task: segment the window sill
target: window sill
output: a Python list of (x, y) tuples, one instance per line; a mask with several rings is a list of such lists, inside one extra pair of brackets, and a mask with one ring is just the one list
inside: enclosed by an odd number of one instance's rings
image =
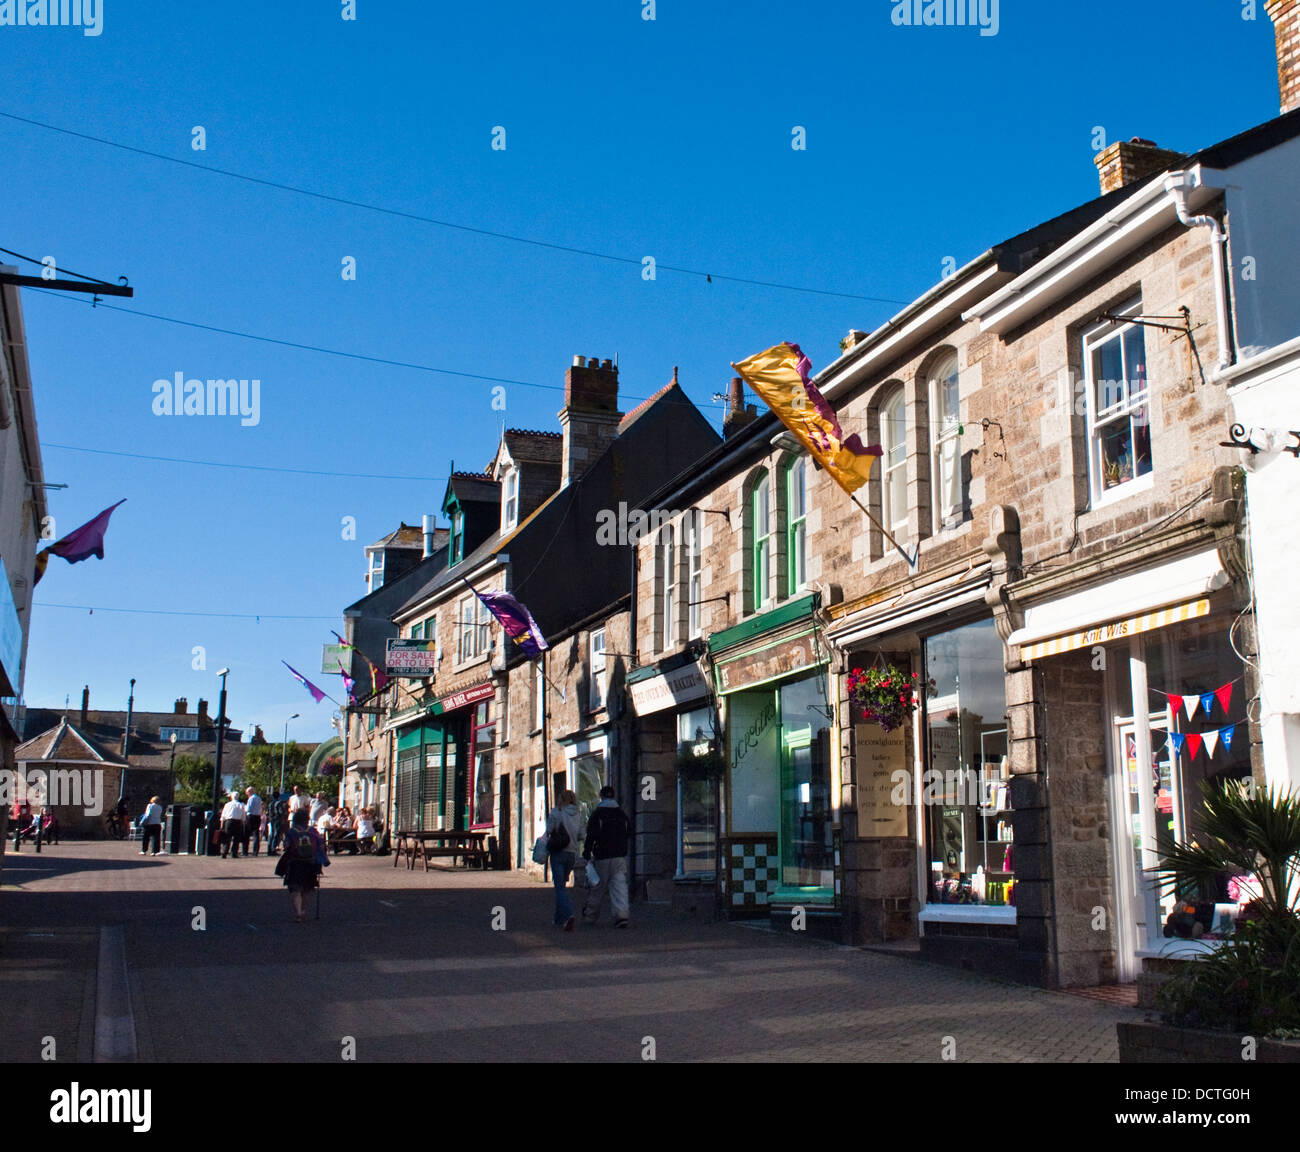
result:
[(486, 653), (471, 658), (463, 662), (453, 664), (452, 674), (457, 674), (471, 669), (479, 665), (490, 663), (491, 653)]
[(1090, 511), (1099, 511), (1121, 503), (1132, 496), (1149, 492), (1154, 486), (1154, 472), (1150, 472), (1145, 475), (1118, 485), (1093, 498)]
[(1016, 924), (1016, 906), (1000, 905), (960, 905), (926, 904), (918, 914), (918, 921), (923, 924), (927, 922), (968, 923), (989, 923)]

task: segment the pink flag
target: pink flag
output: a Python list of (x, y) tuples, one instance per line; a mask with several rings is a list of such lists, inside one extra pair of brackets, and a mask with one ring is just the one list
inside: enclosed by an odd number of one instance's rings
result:
[(50, 555), (61, 556), (71, 564), (85, 560), (92, 556), (102, 559), (104, 555), (104, 538), (111, 514), (125, 499), (104, 510), (92, 519), (50, 546), (38, 555), (34, 583), (39, 583)]
[(290, 666), (286, 662), (282, 661), (293, 676), (297, 680), (311, 693), (316, 703), (319, 703), (327, 695)]

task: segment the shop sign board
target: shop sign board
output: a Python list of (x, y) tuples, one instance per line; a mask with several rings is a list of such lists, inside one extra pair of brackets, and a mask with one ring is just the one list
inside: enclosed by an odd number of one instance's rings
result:
[(698, 663), (692, 662), (678, 669), (629, 684), (628, 689), (636, 715), (643, 716), (698, 699), (708, 694), (708, 683)]
[(349, 671), (351, 664), (351, 646), (339, 644), (328, 644), (323, 646), (320, 672), (328, 674), (337, 674), (341, 671), (345, 672)]
[(731, 658), (717, 661), (717, 674), (721, 693), (725, 694), (790, 676), (811, 668), (823, 662), (818, 654), (815, 636), (810, 632), (802, 636), (785, 639)]
[(493, 683), (485, 683), (449, 695), (440, 699), (434, 713), (449, 712), (492, 697), (496, 691)]
[(389, 676), (412, 678), (430, 677), (436, 675), (436, 639), (390, 638), (387, 642), (385, 669)]
[(879, 725), (860, 723), (854, 725), (856, 774), (858, 782), (859, 835), (863, 838), (908, 836), (907, 808), (913, 799), (909, 792), (903, 803), (896, 803), (899, 780), (911, 781), (906, 765), (905, 736), (902, 727), (886, 733)]

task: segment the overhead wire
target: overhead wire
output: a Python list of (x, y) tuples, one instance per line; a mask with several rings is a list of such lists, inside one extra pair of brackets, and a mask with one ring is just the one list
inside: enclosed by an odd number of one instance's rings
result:
[[(541, 240), (471, 225), (467, 225), (304, 188), (145, 149), (6, 112), (0, 110), (0, 117), (46, 130), (189, 168), (323, 201), (453, 230), (566, 253), (642, 267), (643, 259)], [(730, 275), (656, 262), (656, 269), (713, 280), (876, 303), (907, 305), (910, 301), (834, 291)]]

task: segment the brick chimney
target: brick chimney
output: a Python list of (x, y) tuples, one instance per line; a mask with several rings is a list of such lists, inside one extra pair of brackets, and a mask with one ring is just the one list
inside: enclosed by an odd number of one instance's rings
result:
[(1152, 141), (1135, 137), (1130, 140), (1118, 142), (1101, 151), (1094, 160), (1099, 173), (1101, 195), (1104, 195), (1135, 182), (1143, 180), (1173, 166), (1185, 158), (1183, 154), (1160, 148)]
[(84, 731), (88, 721), (89, 697), (89, 687), (84, 685), (82, 697), (80, 717), (80, 725)]
[(196, 716), (202, 719), (208, 719), (207, 712), (207, 707), (208, 703), (205, 699), (201, 698), (197, 701)]
[(565, 486), (579, 478), (614, 439), (623, 414), (618, 410), (618, 371), (610, 359), (586, 358), (575, 355), (573, 365), (566, 371), (565, 406), (558, 414), (563, 436), (561, 486)]
[(731, 379), (723, 425), (724, 439), (728, 439), (745, 427), (752, 423), (757, 417), (756, 405), (745, 405), (744, 400), (744, 380), (738, 376)]
[(1281, 113), (1285, 114), (1300, 107), (1300, 0), (1267, 0), (1266, 10), (1274, 24)]
[(174, 706), (174, 714), (183, 715), (187, 714), (188, 704), (187, 698), (183, 697), (175, 699)]

